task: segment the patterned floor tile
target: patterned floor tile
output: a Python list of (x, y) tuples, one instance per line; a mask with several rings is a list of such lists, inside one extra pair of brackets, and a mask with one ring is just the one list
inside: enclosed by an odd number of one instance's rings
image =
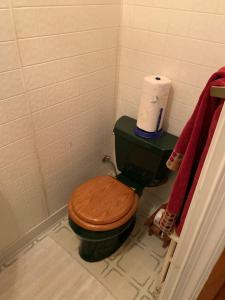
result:
[(130, 278), (132, 278), (135, 282), (141, 286), (144, 286), (151, 277), (155, 272), (159, 266), (160, 264), (160, 260), (159, 260), (154, 257), (150, 255), (146, 255), (146, 254), (143, 248), (141, 248), (136, 244), (132, 244), (130, 248), (128, 248), (125, 254), (117, 261), (117, 265), (119, 269), (123, 272), (128, 274)]
[(137, 239), (137, 241), (140, 246), (144, 247), (146, 253), (151, 254), (158, 256), (162, 258), (166, 255), (167, 248), (163, 248), (162, 245), (163, 244), (161, 240), (154, 236), (149, 236), (147, 230), (143, 230), (138, 234)]
[(92, 276), (75, 260), (61, 247), (53, 240), (48, 236), (37, 242), (26, 252), (22, 252), (17, 255), (17, 259), (3, 270), (0, 274), (0, 300), (7, 300), (79, 300), (83, 299), (94, 300), (116, 300), (102, 284), (101, 284)]
[(123, 299), (131, 299), (129, 300), (137, 299), (138, 296), (141, 288), (136, 285), (132, 284), (126, 277), (117, 270), (113, 268), (105, 275), (103, 283), (109, 290), (113, 291), (113, 295), (117, 298), (122, 300)]
[[(162, 242), (154, 236), (149, 237), (147, 230), (144, 226), (144, 222), (147, 216), (159, 206), (163, 202), (162, 198), (158, 197), (155, 190), (153, 194), (150, 190), (146, 190), (140, 200), (135, 227), (129, 237), (119, 249), (112, 255), (106, 259), (99, 262), (89, 263), (81, 259), (78, 251), (80, 240), (72, 230), (68, 224), (68, 220), (67, 216), (58, 221), (49, 231), (42, 234), (34, 241), (24, 249), (24, 254), (47, 238), (50, 238), (64, 249), (72, 258), (89, 272), (96, 279), (118, 300), (156, 300), (158, 295), (155, 290), (155, 280), (161, 268), (162, 260), (166, 253), (166, 249), (162, 248)], [(13, 259), (9, 264), (13, 263)]]
[(137, 216), (137, 221), (134, 229), (132, 233), (125, 243), (112, 255), (108, 258), (100, 262), (90, 263), (86, 262), (80, 258), (78, 251), (79, 243), (80, 243), (79, 239), (70, 228), (66, 217), (62, 220), (53, 228), (48, 233), (51, 238), (60, 245), (78, 262), (91, 274), (103, 284), (111, 293), (115, 297), (120, 300), (136, 300), (147, 299), (154, 300), (155, 296), (153, 288), (153, 284), (160, 268), (160, 266), (166, 250), (161, 247), (161, 241), (154, 237), (149, 237), (146, 230), (143, 225), (145, 218), (140, 212)]

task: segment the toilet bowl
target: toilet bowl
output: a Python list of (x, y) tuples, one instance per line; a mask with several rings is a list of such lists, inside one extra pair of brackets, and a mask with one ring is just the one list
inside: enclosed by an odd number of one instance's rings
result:
[(127, 186), (111, 176), (98, 176), (86, 182), (78, 187), (73, 193), (68, 205), (69, 223), (72, 228), (80, 237), (82, 242), (79, 251), (81, 257), (88, 261), (95, 261), (100, 260), (108, 256), (116, 250), (126, 239), (134, 226), (136, 212), (138, 204), (138, 195), (132, 188)]
[(177, 138), (169, 133), (165, 133), (160, 137), (154, 140), (147, 140), (139, 137), (134, 134), (134, 129), (136, 125), (136, 120), (123, 115), (116, 123), (114, 128), (115, 138), (115, 147), (117, 167), (120, 171), (116, 178), (109, 176), (98, 176), (85, 182), (75, 189), (69, 201), (68, 206), (69, 223), (72, 229), (80, 238), (79, 254), (85, 260), (91, 262), (102, 260), (110, 255), (118, 249), (127, 238), (133, 229), (135, 222), (135, 217), (138, 206), (138, 199), (142, 193), (143, 189), (148, 186), (151, 187), (164, 183), (169, 171), (166, 167), (166, 162), (170, 155), (175, 145)]

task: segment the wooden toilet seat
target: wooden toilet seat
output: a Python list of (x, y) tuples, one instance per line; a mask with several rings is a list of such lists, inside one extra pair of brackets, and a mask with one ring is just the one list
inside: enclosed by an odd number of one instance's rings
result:
[(135, 213), (137, 209), (138, 197), (135, 191), (111, 176), (98, 176), (86, 182), (75, 189), (69, 202), (68, 207), (69, 216), (74, 222), (83, 228), (93, 231), (108, 231), (119, 227), (126, 223)]

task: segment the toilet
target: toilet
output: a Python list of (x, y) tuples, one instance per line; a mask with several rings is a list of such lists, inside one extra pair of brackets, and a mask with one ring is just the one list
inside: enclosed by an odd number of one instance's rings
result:
[(127, 116), (122, 116), (116, 123), (114, 128), (115, 140), (115, 150), (117, 167), (120, 172), (115, 178), (108, 175), (95, 177), (82, 184), (74, 190), (68, 204), (69, 223), (73, 231), (79, 236), (80, 240), (79, 254), (86, 261), (93, 262), (101, 260), (109, 256), (117, 250), (128, 237), (132, 230), (135, 224), (135, 217), (138, 206), (138, 201), (145, 187), (153, 187), (162, 184), (166, 181), (169, 171), (166, 167), (166, 162), (170, 155), (175, 145), (177, 139), (174, 135), (164, 132), (163, 135), (155, 139), (144, 139), (135, 135), (134, 130), (136, 126), (136, 120)]

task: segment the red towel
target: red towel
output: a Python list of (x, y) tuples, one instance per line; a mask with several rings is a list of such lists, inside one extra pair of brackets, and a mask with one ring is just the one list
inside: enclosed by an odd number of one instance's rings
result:
[(164, 214), (160, 221), (160, 226), (162, 231), (169, 233), (175, 228), (176, 233), (180, 235), (197, 183), (212, 139), (223, 106), (224, 100), (209, 96), (211, 86), (225, 86), (225, 66), (217, 72), (212, 75), (202, 93), (200, 97), (197, 105), (191, 117), (184, 128), (176, 145), (172, 154), (167, 163), (168, 168), (172, 170), (179, 169), (177, 177)]

